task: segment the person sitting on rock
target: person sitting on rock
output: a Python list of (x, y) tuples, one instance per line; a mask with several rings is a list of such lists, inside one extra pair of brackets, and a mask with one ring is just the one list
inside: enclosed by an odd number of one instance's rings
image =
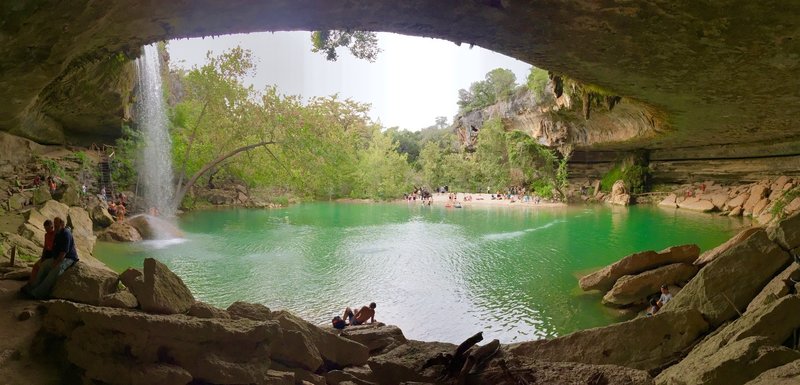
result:
[(648, 316), (652, 316), (656, 314), (660, 309), (658, 305), (658, 301), (655, 297), (650, 300), (650, 306), (646, 314)]
[(661, 308), (672, 299), (672, 296), (669, 291), (668, 285), (665, 284), (661, 286), (661, 293), (662, 293), (658, 301), (658, 305), (659, 309)]
[(66, 228), (64, 220), (57, 216), (53, 221), (55, 229), (54, 250), (54, 259), (52, 264), (46, 265), (43, 263), (37, 275), (36, 283), (28, 288), (27, 293), (38, 299), (44, 299), (48, 298), (57, 278), (68, 268), (79, 261), (79, 258), (75, 246), (74, 239), (69, 229)]
[(360, 325), (366, 323), (367, 320), (370, 320), (370, 324), (375, 322), (374, 316), (375, 314), (376, 303), (372, 302), (367, 306), (362, 306), (358, 311), (354, 313), (352, 309), (348, 306), (345, 310), (342, 318), (348, 320), (350, 326), (355, 326)]
[(55, 234), (53, 222), (48, 219), (44, 221), (43, 226), (46, 232), (44, 238), (44, 246), (41, 254), (39, 260), (36, 261), (32, 269), (27, 286), (32, 286), (35, 282), (38, 273), (43, 263), (48, 265), (52, 264)]

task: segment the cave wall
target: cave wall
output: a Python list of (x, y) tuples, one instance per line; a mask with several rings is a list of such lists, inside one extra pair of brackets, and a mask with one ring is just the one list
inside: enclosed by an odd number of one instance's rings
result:
[[(76, 64), (109, 58), (121, 52), (130, 58), (141, 45), (165, 39), (258, 31), (341, 29), (347, 28), (394, 32), (475, 44), (609, 90), (665, 113), (668, 128), (642, 141), (631, 141), (628, 147), (663, 148), (742, 143), (768, 139), (787, 140), (800, 138), (794, 119), (800, 114), (798, 69), (800, 65), (800, 2), (721, 0), (702, 2), (579, 0), (568, 2), (557, 0), (522, 1), (518, 0), (426, 0), (353, 2), (345, 0), (276, 0), (268, 1), (228, 0), (158, 1), (153, 0), (57, 1), (21, 0), (0, 4), (0, 100), (0, 129), (29, 137), (67, 138), (90, 131), (103, 136), (110, 127), (105, 124), (106, 106), (95, 109), (100, 123), (89, 131), (86, 126), (91, 110), (73, 114), (51, 105), (45, 94), (63, 94), (56, 82), (67, 78)], [(84, 101), (87, 97), (68, 94)]]

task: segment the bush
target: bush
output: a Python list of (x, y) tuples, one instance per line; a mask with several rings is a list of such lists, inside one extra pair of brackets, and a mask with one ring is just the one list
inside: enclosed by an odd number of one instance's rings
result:
[(649, 168), (638, 164), (632, 164), (626, 165), (622, 164), (618, 164), (604, 175), (601, 181), (601, 190), (605, 192), (610, 192), (614, 183), (618, 180), (623, 180), (628, 191), (632, 194), (639, 194), (647, 191), (647, 182), (650, 172)]
[(553, 192), (553, 188), (552, 184), (543, 179), (538, 179), (531, 182), (531, 187), (534, 193), (539, 196), (545, 199), (552, 199), (554, 195)]
[(618, 180), (623, 179), (623, 174), (621, 165), (616, 165), (604, 175), (601, 180), (601, 191), (606, 192), (610, 192), (614, 183)]
[(800, 197), (800, 186), (796, 186), (784, 193), (784, 194), (774, 202), (770, 212), (773, 218), (777, 218), (779, 219), (783, 218), (787, 214), (783, 211), (787, 205), (796, 198)]

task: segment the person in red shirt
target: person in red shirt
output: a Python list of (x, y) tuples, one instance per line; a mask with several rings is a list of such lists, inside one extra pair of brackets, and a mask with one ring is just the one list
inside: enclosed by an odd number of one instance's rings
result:
[(44, 262), (52, 262), (53, 253), (54, 248), (55, 232), (53, 222), (49, 219), (44, 221), (43, 225), (46, 232), (44, 238), (44, 245), (42, 253), (39, 260), (33, 266), (29, 280), (29, 284), (33, 284), (39, 270)]

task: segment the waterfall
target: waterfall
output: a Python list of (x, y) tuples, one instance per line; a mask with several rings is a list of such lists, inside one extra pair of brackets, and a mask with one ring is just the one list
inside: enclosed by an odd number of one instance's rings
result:
[(156, 207), (163, 217), (174, 217), (175, 209), (173, 202), (174, 193), (171, 142), (162, 86), (161, 65), (158, 51), (155, 44), (143, 46), (143, 55), (135, 62), (138, 79), (138, 91), (136, 115), (136, 119), (144, 137), (144, 144), (143, 153), (138, 166), (140, 185), (143, 189), (143, 197), (148, 208)]

